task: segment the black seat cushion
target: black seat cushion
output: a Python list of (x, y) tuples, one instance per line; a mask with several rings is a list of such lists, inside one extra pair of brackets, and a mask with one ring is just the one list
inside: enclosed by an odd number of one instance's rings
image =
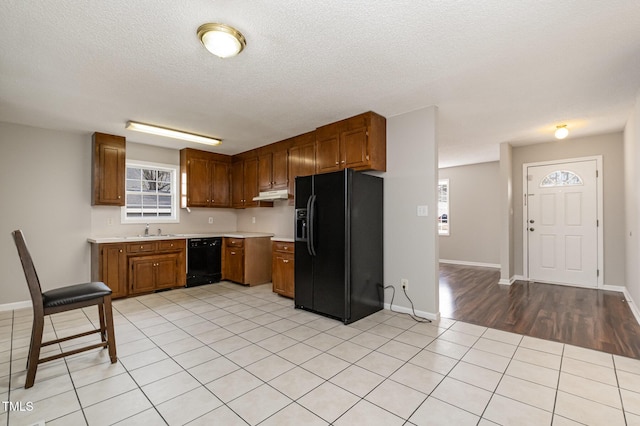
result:
[(43, 304), (45, 308), (50, 307), (55, 307), (86, 301), (103, 297), (112, 293), (112, 291), (107, 285), (102, 282), (91, 282), (89, 283), (77, 284), (50, 290), (46, 292), (42, 293), (43, 299)]

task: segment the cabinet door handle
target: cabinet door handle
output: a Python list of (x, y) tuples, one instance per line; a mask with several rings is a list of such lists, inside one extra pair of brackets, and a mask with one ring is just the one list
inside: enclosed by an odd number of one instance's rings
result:
[(235, 255), (237, 253), (235, 252), (231, 252), (231, 255)]
[(336, 165), (339, 165), (339, 162), (335, 162)]
[(124, 251), (121, 249), (118, 251), (121, 253)]
[(283, 260), (283, 263), (288, 263), (289, 261), (290, 260), (285, 260), (287, 259)]
[(340, 162), (343, 164), (346, 162), (343, 160)]

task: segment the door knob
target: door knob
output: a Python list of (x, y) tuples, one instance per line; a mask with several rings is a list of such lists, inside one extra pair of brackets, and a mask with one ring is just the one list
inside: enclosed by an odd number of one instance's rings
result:
[(534, 231), (534, 228), (532, 227), (528, 229), (531, 231)]
[(532, 225), (535, 221), (532, 219), (528, 221), (531, 223)]

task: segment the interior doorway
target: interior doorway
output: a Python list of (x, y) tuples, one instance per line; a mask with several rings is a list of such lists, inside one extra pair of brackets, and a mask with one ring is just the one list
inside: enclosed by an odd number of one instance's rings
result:
[(523, 164), (524, 221), (523, 228), (523, 259), (525, 278), (535, 281), (595, 288), (602, 286), (603, 268), (602, 173), (602, 160), (600, 156), (539, 163)]

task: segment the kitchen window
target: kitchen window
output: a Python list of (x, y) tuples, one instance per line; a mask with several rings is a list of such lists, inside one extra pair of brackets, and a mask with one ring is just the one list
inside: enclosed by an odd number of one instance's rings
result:
[(122, 223), (174, 223), (179, 221), (178, 214), (178, 187), (177, 182), (178, 170), (177, 166), (162, 164), (142, 162), (127, 162), (126, 181), (126, 198), (125, 205), (122, 209)]
[(438, 231), (439, 235), (443, 235), (447, 236), (450, 235), (450, 226), (449, 203), (449, 179), (440, 179), (438, 183)]

